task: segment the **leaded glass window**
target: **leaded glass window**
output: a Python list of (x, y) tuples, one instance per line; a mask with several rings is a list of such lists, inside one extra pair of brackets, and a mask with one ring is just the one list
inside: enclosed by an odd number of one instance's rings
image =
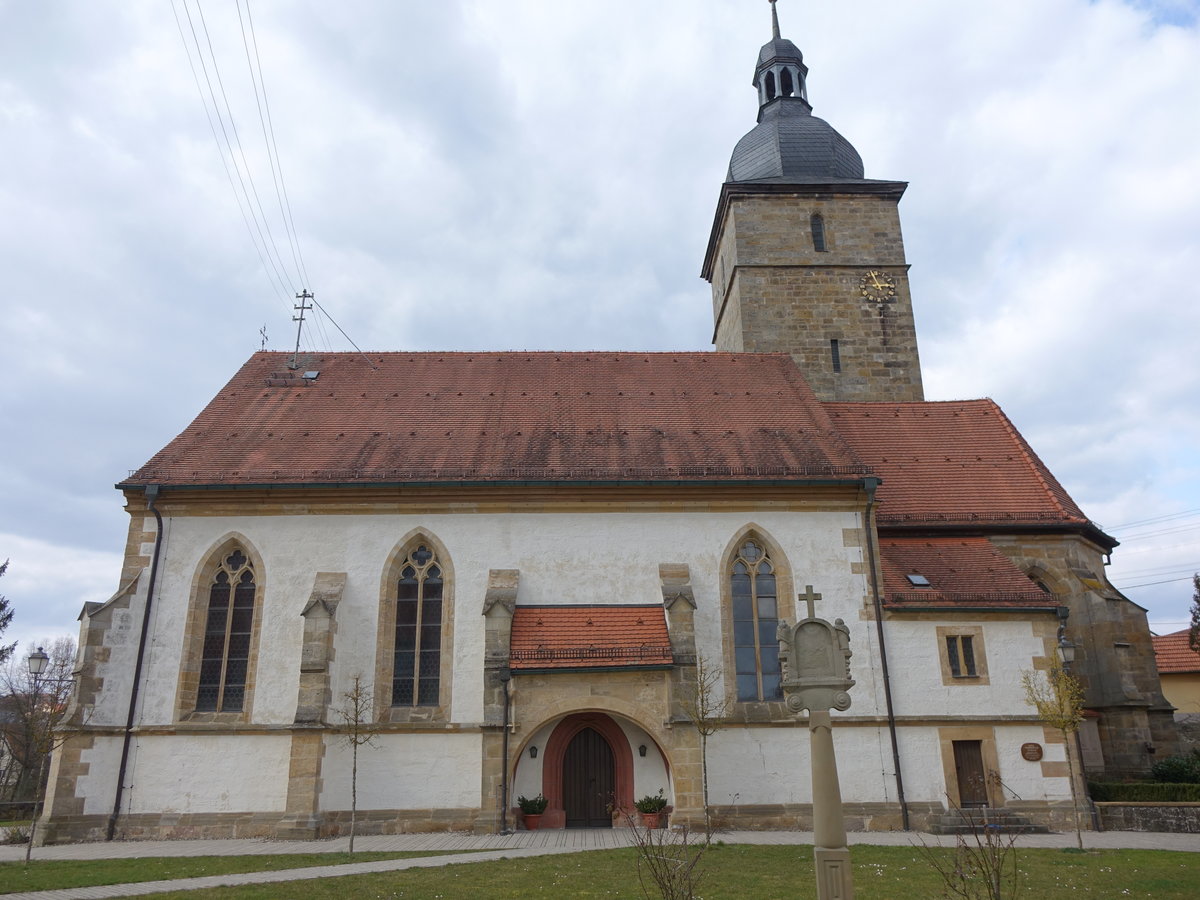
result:
[(733, 634), (737, 695), (738, 701), (753, 701), (777, 699), (781, 696), (781, 676), (776, 635), (779, 614), (774, 566), (761, 546), (755, 540), (746, 540), (731, 565), (731, 587)]
[(220, 564), (210, 585), (196, 706), (197, 711), (238, 712), (242, 710), (245, 697), (256, 597), (255, 577), (250, 561), (240, 548), (235, 548)]
[(396, 615), (392, 693), (392, 706), (422, 706), (437, 705), (439, 701), (444, 584), (442, 571), (432, 550), (420, 543), (406, 558), (399, 577), (396, 594)]

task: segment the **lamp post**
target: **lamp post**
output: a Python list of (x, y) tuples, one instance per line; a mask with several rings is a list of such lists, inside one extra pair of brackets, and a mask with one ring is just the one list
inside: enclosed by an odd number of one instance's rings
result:
[(40, 683), (49, 663), (49, 656), (40, 645), (36, 651), (30, 654), (27, 660), (27, 665), (32, 681), (28, 730), (29, 742), (27, 749), (38, 753), (40, 757), (35, 783), (35, 805), (25, 857), (26, 865), (30, 858), (37, 821), (41, 814), (44, 775), (47, 753), (43, 751), (43, 741), (39, 740), (37, 719), (40, 703)]

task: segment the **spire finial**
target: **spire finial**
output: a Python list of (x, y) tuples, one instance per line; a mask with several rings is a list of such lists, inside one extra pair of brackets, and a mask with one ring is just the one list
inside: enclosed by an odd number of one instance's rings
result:
[(771, 5), (773, 37), (775, 39), (780, 39), (781, 35), (779, 22), (776, 4), (777, 0), (769, 0)]

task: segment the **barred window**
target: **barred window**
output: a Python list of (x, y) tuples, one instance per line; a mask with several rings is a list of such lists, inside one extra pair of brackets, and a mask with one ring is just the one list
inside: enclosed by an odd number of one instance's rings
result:
[(218, 568), (210, 586), (196, 702), (196, 711), (238, 712), (242, 710), (245, 698), (257, 588), (250, 560), (241, 549), (235, 547)]
[(776, 582), (774, 566), (760, 545), (752, 540), (746, 540), (731, 565), (731, 586), (733, 638), (738, 701), (756, 701), (778, 699), (781, 695), (781, 675), (776, 634), (779, 618)]
[(444, 584), (442, 571), (432, 550), (426, 544), (420, 544), (406, 557), (397, 584), (392, 701), (392, 706), (436, 706), (439, 701)]

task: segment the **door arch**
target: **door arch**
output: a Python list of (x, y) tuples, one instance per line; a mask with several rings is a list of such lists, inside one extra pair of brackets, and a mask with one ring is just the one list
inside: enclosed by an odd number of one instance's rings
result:
[(564, 766), (568, 749), (576, 737), (586, 730), (592, 730), (607, 746), (612, 756), (612, 789), (613, 805), (608, 823), (621, 820), (622, 813), (633, 810), (633, 760), (632, 749), (624, 732), (611, 717), (600, 713), (577, 713), (566, 717), (554, 728), (546, 744), (542, 791), (548, 802), (543, 822), (545, 827), (566, 827), (566, 810), (564, 804)]

